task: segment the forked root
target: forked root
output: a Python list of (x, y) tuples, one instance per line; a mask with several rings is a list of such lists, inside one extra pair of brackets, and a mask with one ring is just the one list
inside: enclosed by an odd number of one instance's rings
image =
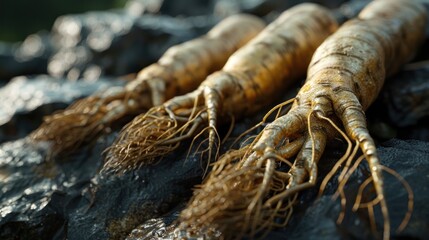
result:
[[(242, 149), (230, 152), (223, 156), (219, 161), (215, 163), (214, 169), (206, 179), (204, 183), (195, 190), (194, 196), (187, 207), (181, 214), (179, 221), (179, 228), (184, 229), (199, 236), (203, 236), (214, 229), (221, 232), (223, 238), (230, 239), (240, 239), (244, 236), (261, 236), (272, 228), (286, 225), (287, 222), (292, 212), (292, 205), (296, 199), (296, 196), (275, 203), (270, 206), (265, 205), (266, 199), (285, 189), (285, 183), (289, 177), (286, 173), (276, 170), (276, 162), (273, 158), (266, 159), (262, 162), (253, 161), (253, 163), (245, 166), (240, 166), (239, 162), (244, 156), (247, 149), (242, 147)], [(278, 219), (282, 219), (282, 222), (277, 222)]]
[[(294, 201), (300, 192), (315, 185), (317, 174), (317, 165), (324, 149), (324, 141), (333, 137), (335, 132), (340, 134), (348, 143), (348, 147), (345, 153), (338, 161), (321, 184), (321, 193), (325, 187), (328, 181), (343, 167), (338, 178), (339, 184), (335, 197), (340, 196), (342, 209), (338, 219), (339, 225), (344, 217), (346, 205), (344, 187), (352, 174), (366, 157), (355, 158), (361, 145), (355, 139), (355, 147), (343, 130), (338, 127), (336, 122), (325, 116), (320, 112), (309, 111), (306, 122), (308, 135), (286, 140), (284, 144), (276, 145), (276, 149), (266, 145), (265, 135), (275, 139), (273, 134), (259, 134), (251, 144), (234, 151), (229, 152), (214, 164), (212, 171), (202, 185), (194, 191), (194, 195), (186, 209), (182, 213), (179, 219), (180, 229), (202, 236), (214, 229), (227, 239), (238, 239), (244, 236), (259, 237), (274, 227), (279, 226), (278, 222), (283, 219), (282, 227), (286, 224), (292, 212)], [(382, 183), (371, 178), (359, 190), (358, 195), (354, 209), (367, 207), (372, 227), (376, 231), (374, 215), (374, 205), (380, 205), (383, 218), (383, 238), (390, 238), (390, 224), (387, 206)], [(376, 190), (376, 198), (368, 204), (360, 204), (363, 188), (372, 181)], [(402, 182), (409, 193), (408, 210), (398, 230), (403, 229), (410, 217), (413, 197), (412, 192), (408, 185), (400, 176), (394, 175)], [(375, 161), (378, 169), (387, 171), (385, 167)], [(286, 160), (296, 156), (293, 164)], [(274, 129), (271, 125), (263, 131)], [(377, 179), (381, 180), (381, 175), (377, 174)], [(288, 124), (294, 124), (289, 119)], [(332, 135), (326, 139), (326, 134)], [(370, 171), (373, 176), (375, 171)], [(285, 140), (277, 140), (281, 143)]]
[[(344, 187), (352, 173), (356, 170), (358, 166), (365, 157), (358, 158), (355, 162), (354, 165), (350, 168), (359, 148), (366, 149), (367, 146), (363, 147), (359, 140), (355, 138), (355, 146), (352, 152), (352, 143), (349, 137), (330, 119), (322, 115), (317, 116), (323, 120), (324, 120), (338, 132), (345, 139), (348, 144), (347, 152), (343, 156), (334, 166), (322, 182), (319, 192), (319, 196), (322, 193), (327, 183), (334, 175), (342, 165), (345, 165), (338, 178), (339, 184), (337, 191), (334, 196), (334, 198), (340, 196), (342, 209), (336, 223), (340, 224), (344, 218), (345, 215), (346, 199), (344, 191)], [(383, 166), (380, 163), (378, 158), (375, 153), (368, 156), (366, 156), (370, 167), (371, 177), (376, 193), (376, 202), (372, 205), (368, 207), (368, 211), (373, 232), (376, 232), (374, 215), (372, 207), (377, 204), (380, 205), (383, 218), (383, 239), (390, 239), (390, 219), (384, 192), (383, 179), (380, 171)], [(368, 136), (365, 140), (372, 141), (372, 139)], [(362, 194), (361, 191), (358, 196)]]
[[(140, 168), (142, 166), (156, 163), (163, 157), (177, 149), (182, 141), (196, 137), (202, 134), (207, 130), (211, 138), (217, 136), (217, 132), (213, 133), (211, 128), (205, 128), (207, 125), (207, 113), (204, 107), (194, 106), (194, 109), (179, 109), (174, 112), (164, 106), (160, 106), (151, 109), (145, 114), (139, 116), (123, 128), (118, 138), (110, 147), (106, 149), (107, 155), (103, 171), (108, 171), (112, 170), (117, 173)], [(213, 147), (214, 143), (208, 147)]]
[[(168, 101), (161, 106), (152, 108), (145, 114), (138, 116), (131, 122), (123, 128), (117, 140), (107, 150), (107, 155), (106, 162), (102, 171), (113, 171), (117, 173), (140, 168), (142, 166), (156, 163), (163, 157), (177, 149), (182, 141), (193, 139), (189, 148), (188, 154), (208, 154), (208, 162), (210, 163), (213, 156), (217, 158), (220, 143), (220, 139), (217, 130), (217, 120), (220, 113), (219, 108), (221, 101), (219, 97), (213, 89), (203, 86), (194, 91), (184, 95), (176, 97)], [(196, 138), (199, 138), (203, 138), (196, 150), (192, 149)], [(204, 145), (209, 145), (201, 151), (200, 150)]]
[[(371, 176), (361, 184), (357, 194), (356, 200), (353, 206), (353, 211), (356, 211), (361, 208), (367, 208), (372, 231), (376, 234), (377, 228), (375, 221), (374, 207), (378, 205), (380, 206), (383, 219), (383, 239), (389, 239), (390, 237), (391, 226), (390, 223), (389, 212), (384, 192), (384, 188), (382, 179), (381, 170), (385, 171), (397, 178), (403, 185), (408, 194), (408, 209), (402, 221), (397, 230), (398, 233), (403, 230), (409, 221), (413, 208), (413, 199), (414, 199), (412, 190), (408, 183), (397, 173), (391, 169), (381, 165), (378, 158), (368, 165), (373, 168), (370, 170)], [(347, 152), (343, 156), (334, 166), (322, 182), (320, 187), (319, 196), (322, 193), (328, 182), (334, 175), (339, 170), (340, 166), (344, 166), (338, 177), (338, 187), (333, 197), (335, 199), (339, 196), (341, 200), (341, 206), (342, 210), (337, 220), (337, 224), (341, 224), (345, 216), (346, 200), (344, 189), (352, 174), (356, 171), (358, 167), (367, 157), (362, 155), (356, 159), (356, 155), (359, 149), (360, 145), (358, 140), (356, 140), (352, 151), (352, 143), (342, 130), (341, 130), (332, 122), (328, 122), (335, 127), (340, 134), (344, 137), (348, 144)], [(371, 182), (373, 183), (376, 197), (373, 200), (367, 203), (361, 203), (364, 190)], [(370, 156), (370, 158), (376, 158), (376, 156)]]
[[(377, 228), (376, 226), (374, 214), (374, 206), (379, 205), (383, 208), (382, 202), (385, 201), (384, 196), (380, 196), (376, 191), (376, 195), (374, 199), (366, 203), (362, 203), (364, 192), (367, 186), (372, 182), (374, 183), (373, 177), (369, 177), (363, 182), (359, 188), (355, 203), (354, 204), (352, 210), (357, 211), (358, 209), (367, 208), (370, 218), (371, 228), (375, 233)], [(413, 211), (414, 201), (414, 195), (412, 190), (410, 186), (406, 180), (395, 171), (385, 166), (381, 165), (380, 168), (384, 171), (395, 177), (401, 183), (408, 194), (407, 211), (404, 216), (400, 224), (396, 229), (396, 233), (401, 233), (407, 225), (411, 217)], [(362, 155), (357, 159), (352, 167), (346, 174), (344, 179), (340, 180), (338, 189), (334, 197), (338, 196), (338, 192), (342, 197), (341, 193), (350, 176), (357, 168), (357, 167), (365, 157)], [(384, 228), (386, 227), (386, 216), (383, 216), (384, 224)], [(386, 234), (386, 228), (384, 230), (384, 239)], [(389, 226), (388, 230), (390, 231), (390, 221), (388, 226)], [(386, 209), (387, 211), (387, 204), (385, 204)], [(383, 209), (381, 209), (381, 210), (383, 214)]]
[[(189, 204), (179, 217), (179, 228), (184, 232), (192, 233), (201, 237), (213, 232), (220, 232), (225, 239), (240, 239), (245, 236), (252, 237), (262, 237), (274, 227), (285, 227), (292, 213), (297, 194), (293, 193), (288, 196), (280, 197), (288, 189), (291, 176), (286, 170), (294, 165), (286, 159), (298, 153), (304, 143), (304, 137), (299, 137), (295, 139), (290, 139), (287, 144), (276, 149), (258, 149), (255, 145), (261, 138), (261, 134), (254, 139), (252, 143), (237, 150), (231, 151), (222, 156), (213, 166), (212, 171), (201, 185), (195, 190), (194, 195)], [(279, 105), (265, 116), (263, 122), (273, 113), (282, 109), (288, 103)]]

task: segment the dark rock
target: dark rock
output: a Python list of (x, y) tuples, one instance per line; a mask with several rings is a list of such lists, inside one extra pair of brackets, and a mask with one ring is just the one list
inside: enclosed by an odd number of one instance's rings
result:
[(333, 11), (333, 13), (335, 17), (339, 23), (343, 23), (348, 20), (358, 16), (359, 12), (369, 3), (372, 1), (370, 0), (353, 0), (355, 1), (350, 1), (346, 2), (341, 5), (336, 7)]
[(163, 215), (190, 197), (192, 186), (200, 182), (203, 170), (200, 165), (200, 160), (196, 157), (184, 161), (187, 151), (180, 152), (168, 157), (158, 165), (146, 168), (120, 176), (114, 176), (106, 174), (98, 175), (97, 172), (102, 162), (101, 152), (111, 143), (115, 134), (100, 138), (93, 151), (86, 148), (67, 159), (56, 159), (56, 161), (46, 161), (46, 147), (32, 145), (24, 139), (2, 144), (0, 148), (0, 178), (2, 182), (0, 208), (0, 239), (14, 239), (29, 236), (33, 239), (50, 239), (54, 236), (66, 237), (68, 239), (124, 239), (135, 227), (149, 219)]
[(405, 69), (392, 78), (387, 80), (382, 95), (385, 101), (384, 102), (387, 106), (390, 119), (396, 126), (402, 127), (414, 125), (418, 123), (422, 119), (429, 116), (429, 63), (421, 65), (408, 65), (408, 69)]
[[(201, 177), (203, 170), (200, 166), (200, 162), (198, 158), (190, 158), (185, 161), (186, 151), (183, 151), (170, 156), (164, 159), (158, 165), (146, 167), (134, 172), (130, 172), (122, 176), (102, 175), (97, 175), (97, 185), (93, 188), (94, 192), (93, 204), (80, 207), (70, 215), (68, 229), (68, 239), (123, 239), (136, 227), (149, 219), (161, 216), (167, 213), (172, 209), (190, 197), (192, 186), (201, 181)], [(88, 209), (84, 212), (82, 209)]]
[(368, 119), (371, 132), (378, 138), (385, 140), (395, 137), (402, 139), (413, 139), (429, 141), (429, 129), (427, 123), (429, 116), (429, 64), (424, 61), (406, 65), (398, 74), (386, 80), (385, 85), (381, 92), (379, 97), (367, 112)]
[[(0, 179), (2, 183), (0, 190), (0, 239), (64, 239), (67, 235), (68, 211), (77, 199), (82, 198), (81, 193), (83, 186), (88, 186), (92, 177), (99, 166), (98, 162), (84, 154), (75, 156), (73, 161), (59, 163), (49, 162), (45, 160), (46, 155), (42, 148), (38, 148), (28, 143), (25, 139), (6, 143), (0, 145)], [(70, 171), (77, 168), (81, 169), (78, 171)], [(99, 159), (98, 155), (95, 160)]]

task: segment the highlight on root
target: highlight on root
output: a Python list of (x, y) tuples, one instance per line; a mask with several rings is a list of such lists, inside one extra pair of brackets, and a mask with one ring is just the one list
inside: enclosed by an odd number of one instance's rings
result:
[(211, 73), (221, 69), (231, 54), (250, 40), (262, 30), (265, 26), (264, 22), (257, 17), (246, 14), (237, 14), (226, 18), (213, 27), (208, 33), (198, 38), (173, 46), (166, 51), (157, 62), (150, 65), (141, 70), (135, 79), (122, 87), (108, 89), (105, 93), (93, 95), (78, 101), (63, 111), (58, 112), (46, 117), (40, 127), (30, 134), (31, 142), (48, 142), (52, 145), (50, 149), (53, 156), (79, 147), (84, 143), (89, 142), (101, 132), (118, 123), (117, 120), (142, 113), (154, 106), (159, 106), (172, 97), (192, 91)]
[(185, 95), (177, 96), (164, 103), (162, 107), (149, 110), (148, 114), (138, 117), (123, 129), (118, 139), (107, 152), (107, 160), (104, 169), (116, 169), (120, 171), (127, 169), (132, 169), (147, 164), (151, 164), (161, 157), (176, 149), (181, 141), (201, 136), (205, 138), (208, 144), (206, 151), (209, 156), (208, 163), (213, 154), (215, 159), (219, 148), (218, 125), (225, 123), (232, 119), (239, 119), (255, 113), (267, 106), (298, 78), (304, 75), (313, 53), (322, 42), (339, 26), (329, 10), (315, 4), (306, 3), (288, 10), (283, 13), (251, 41), (233, 54), (221, 70), (211, 74), (204, 80), (196, 90)]
[[(360, 14), (358, 18), (345, 23), (316, 50), (308, 68), (306, 81), (295, 98), (290, 110), (266, 126), (250, 145), (223, 156), (219, 161), (220, 167), (215, 166), (212, 172), (195, 194), (179, 219), (180, 225), (207, 229), (212, 226), (220, 230), (228, 238), (244, 235), (252, 236), (258, 231), (268, 231), (277, 222), (260, 220), (277, 214), (276, 210), (268, 207), (282, 205), (281, 209), (291, 209), (291, 205), (285, 203), (293, 200), (296, 194), (316, 185), (318, 177), (318, 166), (327, 144), (339, 136), (346, 141), (348, 146), (346, 151), (322, 183), (322, 190), (343, 164), (344, 168), (339, 175), (339, 187), (336, 195), (340, 196), (343, 210), (346, 203), (344, 191), (344, 186), (361, 161), (366, 160), (371, 177), (361, 187), (354, 209), (367, 207), (370, 220), (374, 219), (374, 206), (379, 204), (383, 221), (383, 239), (390, 239), (391, 227), (384, 189), (383, 170), (389, 172), (381, 163), (376, 150), (376, 145), (368, 130), (364, 112), (376, 98), (386, 77), (398, 71), (399, 67), (412, 57), (423, 39), (426, 20), (426, 13), (423, 7), (415, 1), (397, 0), (379, 0), (371, 2)], [(360, 199), (365, 188), (371, 182), (375, 193), (375, 199), (363, 205)], [(409, 194), (408, 210), (400, 229), (407, 223), (412, 208), (412, 194), (407, 184), (402, 181)], [(225, 181), (235, 174), (241, 174), (231, 182), (225, 182), (222, 186), (216, 187), (219, 182)], [(241, 221), (234, 224), (223, 217), (230, 216)], [(247, 188), (245, 192), (233, 189), (242, 184)], [(355, 160), (359, 148), (365, 157)], [(343, 212), (339, 217), (338, 223), (345, 217)], [(241, 208), (236, 210), (234, 204)], [(209, 206), (202, 209), (198, 206)], [(222, 175), (225, 170), (228, 174)]]
[[(246, 166), (240, 166), (239, 158), (247, 148), (244, 148), (239, 151), (233, 151), (223, 156), (220, 161), (216, 162), (212, 171), (202, 185), (195, 189), (194, 196), (185, 210), (181, 213), (178, 228), (187, 232), (191, 232), (198, 236), (202, 236), (210, 232), (220, 232), (221, 236), (228, 238), (240, 239), (245, 236), (252, 236), (263, 237), (271, 229), (275, 227), (284, 227), (287, 223), (293, 211), (292, 205), (296, 200), (296, 195), (290, 198), (268, 203), (264, 200), (270, 195), (274, 196), (285, 188), (284, 182), (289, 178), (288, 174), (275, 170), (277, 164), (273, 158), (266, 159), (265, 163), (260, 162)], [(279, 219), (283, 221), (274, 221)]]
[[(182, 142), (188, 139), (193, 139), (188, 150), (189, 155), (195, 140), (201, 136), (203, 139), (193, 154), (203, 153), (207, 152), (209, 159), (214, 155), (215, 159), (218, 153), (219, 141), (219, 136), (216, 129), (211, 127), (207, 127), (208, 116), (206, 107), (198, 101), (198, 96), (192, 107), (182, 108), (173, 108), (167, 103), (161, 106), (150, 109), (148, 112), (137, 117), (123, 128), (119, 136), (111, 146), (106, 149), (106, 161), (102, 171), (118, 173), (136, 169), (146, 165), (154, 164), (170, 153), (177, 149)], [(208, 141), (207, 147), (202, 146)]]

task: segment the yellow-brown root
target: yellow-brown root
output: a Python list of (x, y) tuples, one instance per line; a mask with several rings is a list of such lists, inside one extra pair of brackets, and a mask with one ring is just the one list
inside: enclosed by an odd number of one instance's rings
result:
[(136, 79), (112, 94), (107, 93), (99, 96), (91, 96), (80, 101), (63, 111), (47, 117), (42, 125), (29, 136), (33, 142), (46, 141), (52, 143), (51, 151), (53, 155), (69, 150), (73, 150), (84, 142), (89, 142), (92, 138), (118, 120), (127, 115), (135, 115), (141, 113), (154, 106), (158, 106), (174, 96), (184, 94), (193, 90), (211, 73), (221, 68), (232, 53), (249, 41), (265, 27), (264, 22), (257, 17), (245, 14), (237, 14), (223, 20), (203, 36), (169, 48), (157, 62), (141, 70)]
[(118, 172), (137, 169), (142, 166), (156, 163), (160, 159), (178, 148), (181, 141), (191, 138), (198, 134), (206, 124), (207, 116), (203, 108), (196, 107), (197, 111), (190, 113), (187, 110), (184, 117), (179, 110), (177, 115), (164, 106), (160, 106), (151, 109), (145, 114), (138, 116), (131, 122), (124, 127), (117, 139), (110, 147), (106, 149), (107, 155), (103, 171), (107, 171), (111, 170)]
[[(223, 156), (219, 161), (215, 163), (214, 169), (209, 175), (201, 186), (196, 189), (193, 197), (189, 204), (181, 214), (179, 220), (180, 223), (179, 228), (203, 237), (208, 232), (215, 230), (221, 232), (222, 236), (227, 239), (239, 239), (244, 236), (261, 236), (268, 232), (272, 227), (285, 226), (292, 212), (292, 205), (295, 200), (295, 195), (291, 198), (280, 201), (270, 206), (264, 204), (267, 197), (274, 195), (284, 189), (288, 175), (280, 171), (275, 170), (277, 162), (273, 159), (267, 159), (262, 163), (252, 162), (254, 163), (244, 166), (240, 166), (240, 161), (248, 149), (246, 147), (239, 150), (233, 151)], [(275, 222), (274, 219), (283, 219), (282, 223)]]

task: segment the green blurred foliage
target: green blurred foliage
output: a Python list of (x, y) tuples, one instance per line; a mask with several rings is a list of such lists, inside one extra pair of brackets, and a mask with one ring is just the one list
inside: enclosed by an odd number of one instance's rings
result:
[(39, 0), (35, 1), (23, 0), (0, 0), (0, 41), (10, 41), (8, 42), (20, 41), (30, 34), (34, 33), (41, 30), (50, 30), (56, 18), (61, 15), (72, 13), (80, 13), (93, 10), (102, 10), (116, 8), (122, 8), (125, 4), (126, 0)]

